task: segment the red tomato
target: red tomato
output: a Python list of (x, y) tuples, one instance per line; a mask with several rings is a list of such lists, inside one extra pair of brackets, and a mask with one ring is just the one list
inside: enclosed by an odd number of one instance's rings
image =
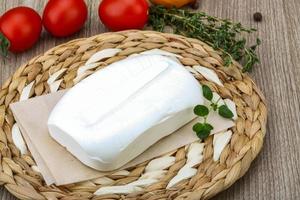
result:
[(17, 7), (7, 11), (0, 19), (0, 33), (2, 33), (5, 38), (1, 38), (1, 44), (0, 44), (4, 51), (7, 51), (6, 47), (4, 47), (6, 39), (9, 41), (9, 50), (13, 52), (20, 52), (30, 48), (37, 42), (41, 34), (42, 26), (41, 18), (37, 12), (32, 9), (28, 7)]
[(129, 29), (142, 29), (147, 22), (148, 18), (148, 12), (149, 6), (146, 0), (103, 0), (100, 4), (98, 11), (99, 16), (104, 25), (113, 31), (117, 31)]
[(86, 4), (85, 4), (84, 0), (49, 0), (44, 10), (43, 17), (43, 23), (45, 28), (53, 35), (57, 37), (63, 37), (68, 36), (80, 30), (83, 26), (87, 18), (87, 13), (88, 13)]

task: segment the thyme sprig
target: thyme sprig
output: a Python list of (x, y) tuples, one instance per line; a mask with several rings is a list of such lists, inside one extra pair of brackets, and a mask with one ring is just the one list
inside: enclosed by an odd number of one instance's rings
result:
[(260, 44), (260, 40), (257, 38), (256, 44), (251, 47), (246, 47), (246, 40), (243, 36), (243, 33), (251, 33), (257, 30), (243, 27), (240, 23), (234, 23), (228, 20), (210, 16), (203, 12), (194, 12), (184, 9), (175, 9), (177, 8), (168, 9), (161, 6), (153, 5), (150, 10), (149, 26), (150, 24), (154, 30), (162, 32), (166, 26), (171, 26), (176, 33), (189, 37), (196, 38), (210, 45), (215, 49), (221, 51), (225, 66), (229, 66), (235, 60), (240, 61), (243, 66), (243, 72), (250, 71), (255, 64), (260, 62), (255, 52), (256, 47)]
[(198, 122), (193, 126), (193, 130), (197, 135), (200, 139), (206, 139), (214, 128), (212, 125), (207, 122), (207, 118), (211, 110), (218, 111), (218, 114), (223, 117), (228, 119), (232, 119), (234, 115), (231, 110), (230, 110), (226, 104), (219, 106), (218, 103), (221, 99), (222, 98), (219, 99), (215, 102), (213, 102), (213, 94), (211, 90), (208, 86), (204, 85), (202, 87), (202, 92), (204, 97), (211, 103), (209, 107), (208, 107), (204, 105), (199, 105), (195, 106), (194, 111), (194, 113), (198, 116), (203, 118), (203, 123)]

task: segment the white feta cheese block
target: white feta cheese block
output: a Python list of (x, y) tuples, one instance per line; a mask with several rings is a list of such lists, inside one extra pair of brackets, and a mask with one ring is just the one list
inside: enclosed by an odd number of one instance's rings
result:
[(133, 159), (159, 140), (175, 131), (196, 117), (193, 113), (194, 106), (198, 104), (203, 104), (204, 100), (202, 94), (201, 88), (198, 82), (182, 65), (166, 57), (158, 55), (142, 55), (126, 59), (112, 64), (88, 77), (76, 85), (65, 94), (52, 111), (48, 121), (48, 126), (50, 135), (83, 163), (95, 169), (103, 171), (110, 171), (119, 168)]

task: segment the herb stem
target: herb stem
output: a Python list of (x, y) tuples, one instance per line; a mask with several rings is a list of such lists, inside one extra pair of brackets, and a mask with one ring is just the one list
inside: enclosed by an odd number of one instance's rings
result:
[(197, 13), (182, 9), (167, 9), (161, 6), (154, 6), (151, 7), (150, 12), (149, 24), (154, 28), (152, 29), (162, 32), (166, 26), (170, 26), (175, 32), (188, 37), (192, 37), (200, 40), (208, 44), (221, 53), (224, 61), (224, 65), (228, 66), (232, 64), (234, 60), (240, 61), (243, 66), (244, 66), (243, 71), (250, 71), (255, 64), (260, 62), (255, 52), (256, 47), (260, 44), (260, 40), (253, 46), (249, 48), (246, 45), (246, 39), (242, 37), (244, 33), (252, 33), (255, 29), (243, 27), (240, 23), (234, 23), (228, 20), (210, 16), (203, 12), (197, 12)]

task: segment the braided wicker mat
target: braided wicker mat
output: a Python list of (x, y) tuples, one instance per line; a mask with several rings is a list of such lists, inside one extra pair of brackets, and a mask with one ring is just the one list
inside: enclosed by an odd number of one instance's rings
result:
[[(247, 74), (241, 73), (239, 64), (235, 63), (229, 67), (224, 67), (220, 53), (201, 41), (177, 35), (146, 31), (127, 31), (116, 33), (107, 33), (88, 38), (74, 40), (51, 49), (44, 54), (36, 57), (20, 67), (3, 85), (0, 94), (0, 184), (5, 186), (7, 190), (20, 199), (123, 199), (208, 199), (231, 186), (234, 182), (245, 174), (251, 163), (261, 150), (266, 129), (267, 112), (264, 98), (255, 84)], [(119, 48), (123, 50), (116, 55), (103, 61), (97, 68), (87, 71), (86, 76), (109, 64), (125, 58), (129, 55), (156, 48), (183, 56), (179, 60), (184, 65), (188, 67), (198, 81), (207, 85), (222, 97), (231, 99), (236, 103), (238, 118), (236, 122), (236, 126), (231, 129), (233, 133), (229, 144), (223, 149), (219, 162), (214, 162), (212, 158), (213, 152), (213, 140), (212, 135), (204, 141), (203, 159), (202, 163), (196, 166), (197, 174), (191, 178), (181, 181), (170, 189), (165, 189), (168, 183), (187, 162), (187, 148), (179, 148), (171, 154), (175, 161), (173, 165), (166, 169), (165, 174), (158, 182), (147, 186), (141, 191), (123, 195), (113, 194), (108, 194), (101, 196), (97, 196), (92, 193), (102, 187), (103, 182), (94, 180), (62, 186), (46, 186), (41, 174), (36, 170), (36, 164), (30, 153), (22, 154), (13, 143), (11, 131), (15, 121), (8, 104), (19, 100), (23, 90), (29, 83), (33, 83), (28, 97), (39, 96), (50, 92), (49, 76), (59, 71), (54, 80), (59, 85), (59, 89), (71, 88), (76, 82), (77, 70), (97, 51), (109, 48)], [(133, 168), (106, 177), (110, 185), (122, 185), (133, 182), (140, 178), (149, 162), (145, 162)], [(199, 64), (215, 71), (224, 84), (223, 87), (208, 81), (192, 67)]]

